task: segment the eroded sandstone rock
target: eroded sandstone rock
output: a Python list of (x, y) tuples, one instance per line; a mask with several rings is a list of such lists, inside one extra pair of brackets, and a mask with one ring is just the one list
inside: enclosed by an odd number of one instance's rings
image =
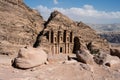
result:
[(103, 52), (104, 53), (101, 53), (95, 56), (94, 58), (95, 62), (101, 65), (103, 65), (111, 67), (115, 65), (116, 64), (120, 63), (120, 59), (119, 58), (115, 56), (111, 56), (110, 54), (107, 54)]
[(20, 68), (26, 69), (41, 65), (42, 64), (44, 64), (47, 60), (47, 56), (46, 52), (42, 49), (41, 48), (37, 48), (27, 47), (29, 48), (25, 47), (27, 48), (22, 48), (19, 50), (18, 57), (14, 59), (13, 67), (14, 66)]
[(110, 54), (114, 56), (116, 56), (120, 58), (120, 49), (118, 48), (111, 48), (110, 50)]
[(82, 50), (81, 51), (81, 52), (76, 53), (77, 60), (84, 63), (88, 64), (92, 64), (93, 65), (94, 64), (93, 55), (91, 55), (89, 51), (84, 49)]
[[(97, 49), (101, 50), (110, 52), (109, 51), (109, 45), (107, 41), (101, 38), (100, 37), (96, 32), (87, 25), (82, 22), (76, 22), (72, 20), (66, 16), (61, 13), (57, 11), (53, 11), (55, 12), (52, 12), (48, 20), (48, 21), (45, 22), (45, 27), (41, 33), (40, 31), (41, 35), (39, 35), (37, 40), (39, 43), (39, 45), (37, 47), (39, 46), (46, 47), (50, 53), (54, 54), (65, 53), (65, 54), (70, 53), (75, 53), (78, 49), (79, 51), (82, 45), (81, 44), (85, 45), (86, 49), (87, 47), (86, 45), (91, 42), (92, 42), (92, 45), (94, 45), (93, 49)], [(56, 48), (51, 48), (54, 47)], [(52, 52), (55, 51), (57, 52)], [(62, 46), (59, 46), (60, 45)], [(68, 45), (70, 46), (67, 46)]]
[(0, 54), (9, 54), (7, 55), (11, 54), (13, 55), (17, 53), (19, 49), (19, 48), (23, 47), (27, 45), (29, 45), (33, 46), (34, 42), (35, 44), (36, 38), (39, 33), (43, 28), (43, 23), (44, 23), (43, 19), (39, 13), (35, 10), (31, 9), (25, 4), (24, 4), (23, 0), (0, 0)]

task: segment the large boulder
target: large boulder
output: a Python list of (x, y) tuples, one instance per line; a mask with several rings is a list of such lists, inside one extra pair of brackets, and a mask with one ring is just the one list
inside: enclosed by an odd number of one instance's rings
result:
[(41, 49), (37, 48), (27, 47), (29, 48), (25, 47), (27, 48), (22, 48), (19, 50), (18, 57), (14, 59), (13, 67), (14, 66), (18, 68), (21, 68), (26, 69), (41, 65), (42, 64), (44, 64), (47, 60), (47, 55), (46, 53), (43, 49), (39, 48)]
[(108, 54), (105, 55), (107, 55), (106, 58), (106, 62), (105, 60), (104, 65), (111, 67), (115, 65), (116, 64), (120, 63), (120, 59), (116, 56), (112, 56)]
[(111, 56), (110, 54), (107, 54), (103, 52), (99, 54), (94, 57), (95, 62), (101, 65), (109, 66), (110, 67), (116, 64), (120, 63), (120, 59), (119, 58), (115, 56)]
[(89, 51), (85, 49), (81, 50), (79, 53), (79, 50), (76, 54), (77, 60), (84, 63), (89, 64), (94, 64), (93, 55), (91, 55)]
[(116, 48), (111, 48), (110, 50), (110, 54), (114, 56), (116, 56), (120, 58), (120, 49)]

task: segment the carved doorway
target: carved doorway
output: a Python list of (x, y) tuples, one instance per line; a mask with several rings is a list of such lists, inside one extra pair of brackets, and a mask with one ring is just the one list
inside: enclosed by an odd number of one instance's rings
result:
[(64, 52), (63, 51), (62, 47), (60, 47), (60, 53)]

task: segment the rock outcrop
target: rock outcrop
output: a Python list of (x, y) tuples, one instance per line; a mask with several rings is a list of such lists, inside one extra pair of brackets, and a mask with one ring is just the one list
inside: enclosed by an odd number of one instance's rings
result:
[(81, 42), (82, 43), (87, 45), (91, 43), (93, 45), (91, 46), (93, 50), (99, 49), (100, 50), (107, 52), (109, 52), (109, 45), (107, 41), (107, 40), (104, 39), (99, 36), (96, 32), (96, 31), (91, 28), (89, 28), (91, 27), (81, 22), (80, 22), (78, 24), (77, 22), (77, 27), (76, 31), (77, 29), (76, 33), (77, 31), (77, 36), (78, 36)]
[(20, 47), (22, 47), (26, 45), (31, 45), (32, 47), (35, 42), (36, 38), (39, 33), (43, 28), (43, 23), (44, 23), (43, 19), (39, 13), (37, 11), (30, 8), (25, 4), (24, 4), (23, 0), (0, 0), (0, 54), (5, 54), (9, 55), (10, 53), (13, 54), (17, 53)]
[(22, 48), (19, 50), (18, 57), (14, 59), (16, 60), (13, 61), (13, 66), (24, 69), (27, 69), (38, 66), (45, 63), (46, 61), (47, 63), (47, 55), (45, 51), (43, 49), (39, 48), (40, 49), (36, 48), (28, 47), (29, 48), (25, 47), (27, 48)]
[(93, 65), (94, 64), (93, 55), (91, 54), (90, 53), (88, 50), (82, 50), (82, 51), (77, 53), (76, 56), (78, 61), (83, 62), (83, 63)]
[(110, 50), (110, 54), (114, 56), (116, 56), (120, 58), (120, 49), (118, 48), (111, 48)]
[[(40, 47), (44, 48), (45, 51), (51, 53), (50, 48), (51, 47), (55, 46), (56, 44), (52, 46), (48, 46), (52, 44), (49, 39), (54, 37), (56, 35), (54, 34), (52, 35), (52, 32), (51, 33), (52, 36), (49, 36), (48, 37), (49, 33), (48, 31), (52, 29), (52, 31), (55, 30), (58, 30), (56, 37), (57, 41), (61, 41), (57, 39), (58, 38), (62, 33), (62, 37), (59, 38), (62, 40), (63, 46), (61, 43), (61, 48), (60, 46), (57, 52), (60, 53), (64, 53), (65, 51), (67, 55), (68, 51), (70, 53), (76, 53), (76, 51), (81, 50), (81, 51), (84, 49), (89, 50), (89, 46), (93, 53), (94, 50), (105, 51), (105, 52), (109, 51), (109, 46), (106, 40), (101, 38), (100, 36), (96, 34), (96, 32), (87, 25), (82, 22), (76, 22), (72, 20), (66, 16), (61, 13), (57, 11), (52, 12), (49, 18), (45, 23), (42, 18), (38, 12), (29, 8), (30, 7), (26, 6), (22, 0), (0, 0), (0, 15), (1, 13), (0, 20), (0, 54), (5, 54), (9, 55), (11, 52), (11, 54), (18, 53), (19, 49), (20, 48), (25, 46), (28, 45), (36, 47), (40, 46)], [(91, 43), (91, 46), (88, 45)], [(82, 53), (86, 53), (88, 52), (84, 52)], [(61, 32), (58, 31), (62, 30), (61, 31)], [(54, 48), (53, 50), (55, 51)], [(63, 29), (63, 33), (62, 31)], [(59, 33), (60, 35), (58, 35)], [(68, 43), (68, 47), (67, 45)], [(69, 42), (66, 42), (67, 41)], [(67, 47), (64, 47), (65, 46)], [(55, 52), (54, 53), (55, 55)]]
[(111, 56), (110, 54), (102, 53), (99, 54), (94, 57), (95, 62), (101, 65), (103, 65), (111, 67), (115, 65), (115, 64), (119, 64), (120, 63), (120, 59), (119, 58), (115, 56)]
[[(44, 44), (42, 43), (46, 43), (42, 41), (46, 41), (45, 40), (48, 41), (49, 41), (48, 36), (47, 38), (48, 32), (47, 34), (46, 30), (56, 29), (60, 29), (59, 28), (63, 30), (69, 30), (69, 29), (73, 31), (74, 37), (74, 47), (73, 52), (74, 52), (80, 49), (80, 47), (82, 47), (81, 43), (82, 45), (83, 43), (83, 46), (87, 48), (87, 46), (86, 45), (90, 43), (92, 43), (93, 47), (92, 45), (92, 49), (98, 49), (104, 51), (109, 52), (109, 46), (108, 42), (104, 39), (103, 39), (98, 35), (97, 35), (95, 31), (85, 24), (81, 22), (75, 22), (66, 16), (61, 13), (57, 11), (53, 11), (55, 12), (52, 12), (48, 20), (45, 24), (45, 28), (44, 28), (42, 32), (41, 30), (41, 35), (37, 36), (39, 37), (38, 39), (39, 45), (37, 46), (44, 46)], [(43, 39), (44, 37), (44, 40), (42, 40)]]

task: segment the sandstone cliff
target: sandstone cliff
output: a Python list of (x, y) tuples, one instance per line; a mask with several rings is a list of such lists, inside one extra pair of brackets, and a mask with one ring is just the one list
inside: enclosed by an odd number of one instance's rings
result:
[(31, 9), (27, 6), (25, 5), (27, 4), (24, 4), (23, 0), (0, 0), (0, 54), (8, 54), (13, 53), (13, 54), (17, 52), (18, 52), (19, 47), (22, 47), (26, 45), (31, 45), (32, 47), (34, 43), (39, 32), (40, 31), (43, 29), (43, 24), (44, 22), (42, 16), (35, 10)]
[[(72, 20), (68, 18), (68, 17), (57, 11), (53, 11), (55, 12), (52, 12), (48, 20), (45, 24), (45, 29), (43, 29), (43, 32), (42, 30), (41, 34), (38, 39), (38, 40), (42, 39), (40, 38), (43, 37), (46, 33), (44, 30), (55, 29), (59, 29), (61, 27), (63, 29), (72, 29), (74, 32), (74, 40), (76, 36), (79, 40), (81, 42), (79, 43), (80, 42), (76, 43), (81, 45), (82, 43), (82, 46), (87, 47), (86, 45), (89, 45), (87, 44), (92, 43), (92, 47), (95, 49), (97, 49), (105, 51), (109, 51), (109, 45), (105, 39), (103, 39), (98, 35), (97, 35), (95, 31), (85, 24), (81, 22), (75, 22)], [(77, 46), (75, 43), (74, 46)], [(43, 41), (42, 40), (40, 41), (39, 42)]]
[(98, 49), (104, 51), (108, 51), (109, 53), (109, 45), (106, 39), (101, 38), (96, 32), (96, 31), (92, 29), (87, 25), (81, 22), (80, 21), (77, 25), (77, 29), (78, 27), (77, 32), (78, 34), (77, 35), (81, 41), (83, 43), (88, 44), (92, 43), (93, 50), (94, 49)]
[[(109, 50), (109, 46), (106, 40), (99, 38), (101, 37), (97, 35), (95, 31), (85, 24), (81, 22), (76, 22), (70, 19), (61, 13), (57, 11), (52, 12), (49, 18), (46, 22), (44, 22), (42, 16), (36, 11), (30, 8), (24, 4), (23, 0), (0, 0), (0, 37), (0, 54), (8, 54), (12, 53), (13, 54), (17, 53), (19, 48), (24, 46), (29, 45), (33, 46), (34, 44), (34, 47), (39, 47), (37, 46), (42, 45), (42, 41), (46, 42), (45, 36), (46, 32), (45, 33), (45, 29), (49, 29), (48, 30), (52, 28), (55, 29), (57, 29), (61, 27), (63, 29), (70, 29), (74, 31), (74, 37), (76, 37), (79, 39), (80, 43), (78, 42), (77, 44), (81, 45), (81, 44), (87, 47), (86, 45), (87, 45), (90, 43), (92, 43), (92, 46), (93, 48), (107, 51)], [(73, 45), (76, 46), (76, 44)], [(44, 37), (44, 38), (40, 38), (43, 37)], [(37, 37), (37, 41), (36, 39)]]

